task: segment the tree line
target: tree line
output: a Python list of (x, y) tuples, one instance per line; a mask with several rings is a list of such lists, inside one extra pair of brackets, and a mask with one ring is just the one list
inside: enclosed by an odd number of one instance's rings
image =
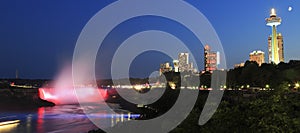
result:
[[(253, 61), (246, 61), (244, 66), (231, 69), (227, 72), (227, 82), (226, 87), (229, 88), (235, 89), (251, 87), (264, 88), (275, 88), (280, 85), (284, 83), (286, 83), (290, 88), (294, 88), (296, 83), (300, 80), (300, 61), (292, 60), (287, 63), (282, 62), (277, 65), (275, 64), (269, 64), (265, 63), (260, 66), (255, 62)], [(211, 74), (207, 72), (200, 75), (200, 86), (210, 86)]]

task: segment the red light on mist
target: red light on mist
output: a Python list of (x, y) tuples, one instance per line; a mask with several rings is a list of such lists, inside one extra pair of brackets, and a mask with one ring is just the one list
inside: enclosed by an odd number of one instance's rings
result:
[[(72, 88), (39, 88), (39, 97), (44, 100), (55, 103), (56, 105), (65, 104), (76, 104), (78, 103), (78, 99), (82, 102), (99, 102), (104, 101), (108, 98), (110, 94), (107, 89), (91, 88), (80, 88), (76, 91)], [(101, 97), (102, 95), (102, 99)]]
[(98, 89), (104, 100), (106, 100), (109, 96), (108, 91), (107, 93), (107, 89)]
[(51, 90), (53, 89), (47, 88), (39, 88), (38, 93), (39, 91), (39, 97), (44, 100), (55, 103), (56, 105), (60, 103), (59, 102), (57, 98), (53, 95), (52, 96)]

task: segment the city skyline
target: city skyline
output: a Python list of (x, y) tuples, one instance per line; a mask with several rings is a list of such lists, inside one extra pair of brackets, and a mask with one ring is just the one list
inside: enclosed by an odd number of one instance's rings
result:
[(50, 132), (91, 132), (95, 133), (114, 132), (118, 133), (145, 132), (170, 132), (174, 133), (221, 132), (300, 132), (300, 46), (300, 16), (300, 1), (258, 0), (244, 1), (238, 0), (228, 1), (212, 0), (208, 1), (190, 0), (167, 1), (155, 0), (45, 0), (1, 0), (0, 5), (0, 107), (0, 132), (35, 132), (39, 133)]
[[(0, 52), (3, 63), (0, 67), (0, 78), (14, 78), (17, 69), (20, 78), (53, 78), (66, 62), (70, 62), (75, 44), (79, 34), (86, 23), (94, 14), (104, 7), (113, 2), (106, 0), (96, 2), (76, 1), (38, 1), (30, 0), (25, 2), (16, 0), (17, 1), (2, 1), (0, 11), (2, 12), (1, 16), (4, 20), (0, 22), (2, 31), (0, 33), (2, 37), (0, 41), (2, 47)], [(300, 30), (298, 24), (300, 20), (297, 16), (300, 12), (297, 6), (300, 2), (296, 1), (282, 2), (284, 1), (258, 1), (260, 0), (242, 2), (237, 0), (232, 3), (221, 1), (202, 1), (188, 0), (187, 2), (194, 6), (205, 15), (214, 27), (222, 42), (225, 51), (227, 62), (227, 67), (230, 68), (235, 64), (243, 62), (249, 58), (247, 54), (255, 49), (260, 49), (267, 52), (268, 46), (268, 42), (266, 38), (270, 35), (270, 28), (266, 26), (262, 20), (268, 16), (271, 8), (277, 9), (277, 14), (281, 17), (283, 24), (278, 27), (279, 31), (284, 34), (285, 60), (300, 59), (298, 46), (299, 42), (298, 35)], [(185, 39), (191, 42), (187, 44), (193, 49), (198, 49), (197, 53), (202, 55), (203, 45), (194, 43), (196, 42), (183, 32)], [(202, 57), (196, 57), (202, 65), (203, 61)], [(155, 22), (152, 20), (147, 20), (145, 24)], [(104, 66), (100, 63), (101, 67), (106, 71), (106, 66)], [(132, 24), (123, 30), (134, 27)], [(172, 29), (177, 24), (170, 24)], [(120, 38), (127, 36), (122, 33)], [(116, 38), (113, 42), (120, 42)], [(176, 32), (176, 30), (168, 30), (171, 32)], [(160, 61), (168, 59), (163, 57)], [(143, 29), (141, 26), (136, 29)], [(112, 49), (109, 46), (105, 49)], [(160, 66), (156, 64), (152, 66)], [(158, 26), (157, 29), (162, 28)], [(105, 75), (103, 71), (101, 74)]]

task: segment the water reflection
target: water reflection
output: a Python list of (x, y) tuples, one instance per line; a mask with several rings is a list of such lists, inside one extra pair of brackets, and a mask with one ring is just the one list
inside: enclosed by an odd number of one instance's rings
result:
[[(0, 118), (7, 118), (9, 117), (19, 121), (3, 125), (0, 124), (0, 132), (17, 132), (28, 133), (35, 132), (39, 133), (50, 132), (86, 132), (90, 130), (97, 129), (97, 128), (87, 117), (83, 112), (82, 109), (79, 105), (59, 105), (61, 106), (48, 107), (44, 107), (34, 110), (18, 111), (20, 110), (12, 111), (4, 111), (6, 112), (0, 110)], [(120, 122), (124, 122), (140, 116), (137, 114), (132, 114), (128, 111), (117, 109), (117, 112), (122, 113), (117, 115), (107, 114), (106, 111), (93, 113), (91, 116), (95, 117), (100, 120), (103, 119), (110, 119), (110, 123), (103, 123), (107, 127), (113, 126)], [(10, 120), (8, 120), (0, 119), (0, 122), (6, 122)], [(89, 107), (92, 108), (98, 108), (96, 107)]]
[(10, 121), (0, 122), (0, 129), (1, 133), (8, 133), (12, 131), (14, 129), (19, 125), (20, 120), (13, 120), (15, 121)]
[(37, 132), (41, 132), (40, 133), (44, 132), (42, 125), (43, 125), (44, 119), (43, 120), (44, 116), (43, 118), (45, 111), (44, 107), (40, 107), (42, 108), (38, 108), (37, 113), (37, 127), (36, 128)]

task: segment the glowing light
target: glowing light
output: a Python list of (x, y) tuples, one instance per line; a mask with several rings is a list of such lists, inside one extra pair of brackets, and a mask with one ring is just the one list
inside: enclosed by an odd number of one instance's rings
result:
[(0, 131), (3, 132), (12, 132), (12, 130), (18, 126), (20, 121), (21, 120), (13, 120), (15, 121), (11, 121), (1, 122), (0, 125)]
[(138, 104), (137, 107), (140, 108), (144, 107), (144, 105), (142, 104)]
[(276, 11), (273, 7), (271, 10), (271, 15), (269, 16), (276, 16)]
[(295, 88), (299, 88), (300, 86), (299, 82), (298, 84), (297, 82), (295, 85)]
[(0, 126), (12, 124), (20, 122), (20, 120), (12, 120), (14, 121), (10, 121), (0, 122)]
[(288, 11), (292, 11), (293, 9), (290, 5), (288, 8)]
[(56, 77), (54, 82), (53, 82), (48, 86), (44, 86), (43, 88), (39, 88), (39, 96), (41, 99), (49, 101), (55, 103), (56, 105), (61, 104), (75, 104), (79, 103), (77, 98), (82, 99), (81, 102), (97, 102), (105, 100), (105, 97), (106, 99), (108, 95), (106, 91), (106, 90), (91, 86), (89, 84), (77, 85), (76, 92), (73, 84), (72, 75), (72, 69), (71, 65), (69, 65), (64, 68), (60, 74)]
[(138, 85), (134, 85), (130, 88), (132, 88), (138, 91), (142, 91), (144, 89), (150, 89), (151, 87), (151, 85), (149, 84), (140, 84)]
[[(106, 88), (105, 90), (103, 89), (99, 89), (100, 94), (101, 94), (104, 99), (107, 99), (109, 95)], [(115, 98), (115, 96), (112, 97)]]
[[(38, 107), (37, 116), (37, 124), (39, 125), (43, 125), (44, 121), (45, 108), (44, 107), (40, 107), (39, 109)], [(38, 126), (37, 128), (37, 132), (44, 132), (43, 126)]]
[(169, 82), (169, 85), (172, 89), (176, 89), (176, 84), (172, 82)]
[(267, 83), (266, 88), (270, 88), (270, 84), (269, 86)]
[(134, 89), (138, 91), (140, 91), (144, 88), (143, 87), (142, 85), (137, 85), (133, 86)]
[(18, 123), (12, 123), (14, 124), (4, 125), (0, 126), (0, 131), (3, 132), (10, 132), (20, 124)]
[(49, 91), (46, 92), (44, 88), (40, 88), (39, 90), (40, 94), (40, 98), (45, 99), (43, 100), (55, 99), (57, 98), (50, 93), (49, 92)]
[(51, 93), (51, 89), (47, 88), (39, 88), (38, 93), (39, 91), (39, 97), (44, 100), (46, 100), (50, 102), (52, 102), (56, 104), (60, 104), (59, 103), (56, 96), (52, 95)]
[[(74, 104), (78, 103), (77, 98), (78, 97), (82, 98), (80, 99), (85, 99), (81, 102), (98, 102), (106, 99), (109, 95), (107, 91), (107, 90), (99, 88), (83, 87), (76, 91), (81, 95), (76, 95), (75, 90), (72, 88), (39, 88), (39, 97), (44, 100), (55, 103), (56, 105), (61, 104)], [(99, 98), (102, 96), (103, 99)]]

